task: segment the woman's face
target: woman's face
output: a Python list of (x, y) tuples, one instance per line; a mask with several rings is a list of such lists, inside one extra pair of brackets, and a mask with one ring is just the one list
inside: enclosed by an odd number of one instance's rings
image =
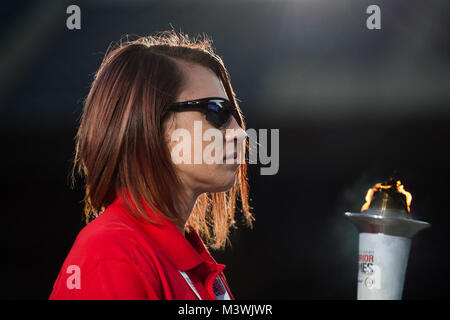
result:
[[(235, 153), (243, 155), (245, 133), (240, 127), (234, 117), (221, 128), (217, 128), (206, 120), (205, 114), (199, 111), (184, 111), (180, 112), (173, 112), (172, 116), (168, 118), (165, 124), (166, 135), (169, 141), (169, 148), (173, 159), (174, 154), (178, 157), (189, 160), (184, 162), (174, 161), (176, 170), (185, 188), (196, 196), (206, 192), (220, 192), (228, 190), (234, 185), (239, 164)], [(197, 64), (181, 62), (186, 78), (185, 86), (178, 97), (177, 102), (199, 99), (209, 97), (219, 97), (229, 100), (220, 79), (209, 69)], [(216, 160), (220, 157), (222, 161), (207, 160), (209, 154)], [(206, 136), (210, 133), (214, 133), (213, 137), (206, 139), (204, 135), (207, 130)], [(180, 139), (180, 135), (174, 135), (174, 131), (184, 133)], [(221, 148), (220, 153), (215, 154)]]

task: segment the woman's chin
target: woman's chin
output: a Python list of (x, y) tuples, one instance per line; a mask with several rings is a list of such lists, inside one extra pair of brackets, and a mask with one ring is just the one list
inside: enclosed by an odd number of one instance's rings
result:
[(213, 193), (224, 192), (229, 190), (235, 185), (236, 179), (236, 175), (233, 173), (230, 177), (226, 177), (226, 178), (219, 180), (221, 181), (217, 183), (213, 186), (211, 186), (211, 189), (213, 189), (207, 192), (215, 192)]

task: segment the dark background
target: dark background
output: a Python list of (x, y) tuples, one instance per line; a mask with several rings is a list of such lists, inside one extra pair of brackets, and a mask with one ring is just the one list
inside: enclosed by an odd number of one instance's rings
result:
[[(74, 191), (70, 189), (68, 179), (74, 147), (73, 139), (90, 82), (108, 46), (125, 34), (146, 35), (173, 27), (192, 36), (204, 32), (213, 38), (215, 47), (230, 72), (232, 82), (247, 119), (248, 128), (280, 129), (280, 170), (275, 176), (261, 176), (258, 165), (250, 166), (251, 204), (254, 208), (256, 221), (253, 231), (242, 227), (232, 232), (232, 246), (221, 252), (213, 252), (214, 258), (227, 265), (225, 273), (237, 299), (356, 299), (358, 232), (344, 216), (345, 211), (358, 212), (368, 187), (386, 179), (397, 169), (406, 189), (413, 194), (412, 216), (432, 224), (432, 228), (419, 233), (413, 240), (404, 291), (404, 299), (448, 298), (449, 243), (448, 177), (450, 125), (450, 26), (448, 1), (362, 1), (358, 0), (324, 1), (236, 1), (105, 1), (13, 1), (1, 5), (0, 97), (2, 158), (2, 190), (1, 272), (0, 299), (47, 299), (63, 261), (83, 223), (81, 180)], [(81, 9), (81, 30), (67, 30), (66, 25), (66, 6), (77, 3)], [(366, 9), (372, 3), (381, 7), (381, 30), (368, 30)]]

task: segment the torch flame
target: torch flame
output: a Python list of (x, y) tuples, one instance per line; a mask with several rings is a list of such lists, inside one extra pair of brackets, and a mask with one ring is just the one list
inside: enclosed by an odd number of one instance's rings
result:
[(410, 207), (412, 199), (412, 197), (411, 193), (407, 192), (404, 188), (404, 187), (401, 183), (401, 181), (397, 181), (397, 191), (400, 193), (404, 194), (406, 198), (407, 210), (409, 213), (410, 211)]
[[(376, 183), (374, 187), (370, 188), (367, 193), (365, 198), (365, 202), (361, 209), (361, 213), (362, 212), (368, 209), (371, 203), (374, 192), (383, 189), (389, 189), (393, 186), (389, 185), (384, 185), (381, 183)], [(410, 206), (412, 201), (412, 197), (411, 193), (407, 192), (402, 184), (400, 180), (399, 179), (396, 183), (397, 191), (402, 194), (405, 195), (406, 199), (407, 211), (410, 212)]]

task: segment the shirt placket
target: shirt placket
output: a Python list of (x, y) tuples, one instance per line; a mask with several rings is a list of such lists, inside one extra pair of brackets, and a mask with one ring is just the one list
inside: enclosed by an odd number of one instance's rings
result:
[(217, 300), (216, 296), (215, 295), (213, 287), (213, 283), (217, 276), (224, 270), (225, 266), (226, 265), (223, 265), (217, 264), (210, 274), (207, 277), (205, 281), (205, 287), (208, 294), (212, 300)]

